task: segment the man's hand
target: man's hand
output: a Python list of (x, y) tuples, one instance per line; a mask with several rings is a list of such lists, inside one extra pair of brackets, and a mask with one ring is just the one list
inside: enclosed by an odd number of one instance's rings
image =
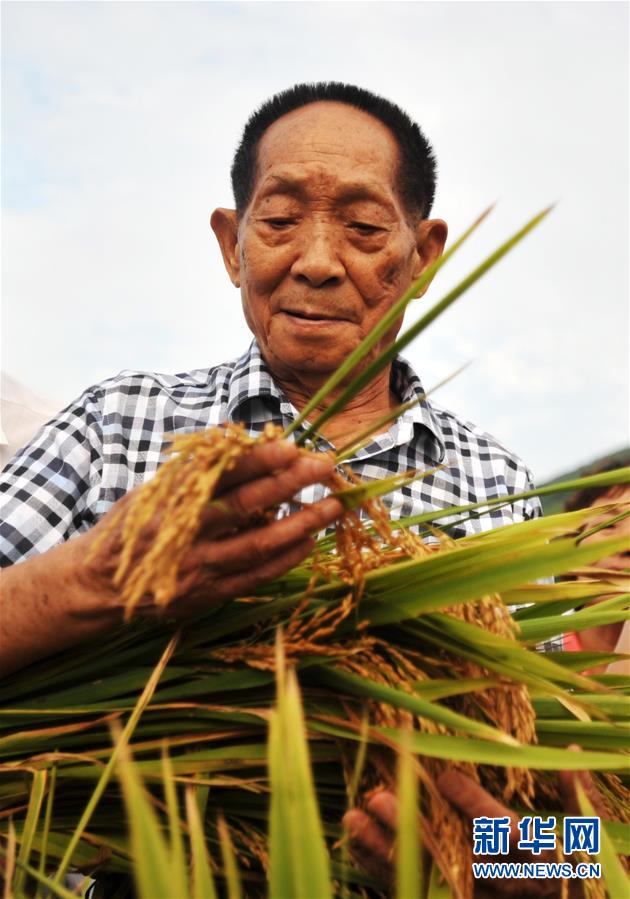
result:
[[(555, 862), (559, 860), (553, 851), (544, 851), (537, 855), (518, 849), (517, 844), (520, 837), (517, 825), (519, 819), (517, 815), (493, 797), (478, 784), (459, 771), (451, 770), (443, 773), (438, 780), (438, 787), (443, 796), (456, 808), (461, 811), (470, 823), (472, 832), (472, 822), (475, 817), (501, 817), (508, 816), (510, 820), (510, 829), (509, 854), (501, 857), (500, 861), (511, 862)], [(537, 897), (561, 897), (561, 881), (554, 879), (502, 879), (475, 880), (474, 899), (484, 899), (501, 895), (515, 899), (527, 899)], [(474, 858), (478, 862), (497, 861), (496, 857), (479, 855)]]
[[(355, 808), (346, 813), (342, 822), (349, 835), (351, 853), (360, 867), (383, 884), (393, 887), (395, 875), (395, 842), (398, 812), (396, 795), (387, 791), (382, 791), (370, 797), (365, 811)], [(472, 820), (476, 817), (509, 817), (511, 822), (510, 855), (500, 857), (504, 862), (558, 862), (555, 852), (547, 851), (535, 856), (516, 848), (519, 837), (517, 826), (518, 817), (494, 798), (478, 784), (461, 772), (452, 770), (443, 773), (436, 783), (442, 795), (470, 821), (472, 839)], [(500, 895), (514, 899), (555, 898), (561, 895), (561, 879), (496, 879), (475, 881), (475, 899), (491, 899)], [(565, 812), (579, 815), (575, 786), (577, 779), (585, 789), (598, 814), (605, 818), (605, 813), (595, 785), (587, 772), (559, 772), (559, 784)], [(495, 857), (476, 856), (477, 861), (498, 861)], [(578, 882), (571, 880), (569, 889), (579, 889)]]
[[(228, 599), (248, 594), (266, 582), (278, 577), (302, 561), (313, 548), (312, 534), (326, 527), (342, 514), (343, 507), (337, 499), (329, 497), (278, 520), (267, 521), (264, 517), (280, 504), (290, 501), (303, 487), (327, 479), (335, 468), (330, 456), (302, 456), (294, 444), (283, 442), (257, 445), (237, 460), (234, 466), (221, 477), (212, 501), (205, 512), (199, 533), (179, 569), (177, 594), (166, 608), (155, 608), (150, 599), (139, 608), (145, 613), (181, 620)], [(80, 575), (93, 587), (96, 582), (102, 595), (117, 603), (117, 593), (112, 584), (120, 547), (122, 523), (119, 524)], [(138, 552), (140, 556), (153, 541), (158, 521), (147, 524)], [(98, 538), (99, 532), (108, 527), (113, 508), (85, 538), (86, 544)], [(135, 489), (116, 504), (130, 503), (135, 493)]]
[[(279, 520), (265, 521), (264, 515), (280, 504), (289, 501), (305, 486), (326, 480), (335, 467), (329, 456), (305, 457), (293, 444), (282, 442), (257, 445), (221, 477), (213, 502), (209, 505), (198, 536), (180, 568), (177, 594), (166, 610), (154, 609), (150, 602), (141, 607), (143, 612), (181, 620), (238, 595), (245, 595), (297, 565), (313, 548), (313, 534), (331, 524), (343, 511), (341, 503), (332, 496)], [(0, 621), (1, 671), (6, 673), (53, 652), (103, 633), (122, 622), (123, 607), (112, 580), (117, 564), (121, 540), (122, 517), (90, 559), (90, 549), (118, 509), (131, 501), (133, 492), (124, 496), (90, 532), (3, 571), (3, 594)], [(143, 542), (145, 546), (151, 542), (157, 522), (148, 523)]]

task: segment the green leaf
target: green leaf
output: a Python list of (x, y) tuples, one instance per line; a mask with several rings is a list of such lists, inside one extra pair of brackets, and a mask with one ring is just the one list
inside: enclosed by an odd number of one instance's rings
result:
[(543, 719), (536, 722), (536, 730), (541, 742), (546, 744), (566, 746), (575, 742), (584, 748), (597, 749), (623, 750), (630, 745), (630, 722), (618, 722), (611, 724), (599, 721), (553, 720)]
[[(547, 659), (555, 664), (559, 665), (570, 670), (581, 671), (601, 665), (607, 665), (613, 662), (625, 659), (630, 658), (630, 654), (576, 651), (577, 652), (564, 651), (551, 651), (545, 654)], [(593, 680), (600, 681), (600, 677), (592, 675)]]
[(205, 835), (196, 796), (196, 788), (192, 785), (187, 787), (185, 796), (187, 816), (191, 847), (191, 883), (190, 894), (193, 899), (217, 899), (215, 886), (206, 845)]
[(325, 843), (315, 794), (298, 685), (294, 672), (285, 673), (282, 658), (281, 637), (278, 641), (278, 682), (277, 711), (271, 716), (269, 744), (270, 786), (272, 795), (270, 813), (270, 899), (309, 899), (314, 896), (323, 899), (332, 898), (329, 859)]
[(269, 722), (269, 776), (271, 793), (269, 827), (269, 869), (270, 899), (288, 899), (292, 894), (295, 879), (292, 853), (287, 849), (290, 845), (290, 823), (288, 811), (288, 785), (285, 778), (283, 763), (282, 731), (278, 711), (271, 711)]
[(233, 845), (230, 836), (228, 828), (223, 817), (219, 816), (217, 826), (226, 881), (228, 899), (241, 899), (242, 895), (242, 890), (240, 878)]
[[(56, 883), (51, 879), (41, 874), (39, 870), (21, 861), (16, 859), (16, 866), (20, 869), (20, 873), (24, 876), (27, 874), (36, 880), (40, 884), (46, 887), (49, 892), (60, 899), (76, 899), (77, 894)], [(19, 899), (26, 894), (18, 892), (16, 888), (14, 895)], [(12, 894), (5, 892), (5, 896), (9, 899)], [(4, 854), (4, 850), (0, 846), (0, 855)]]
[[(432, 757), (474, 762), (481, 764), (520, 767), (528, 767), (540, 770), (598, 770), (620, 771), (627, 770), (627, 756), (621, 753), (587, 752), (576, 753), (577, 759), (568, 758), (573, 754), (561, 749), (542, 746), (526, 745), (512, 746), (486, 742), (471, 738), (414, 733), (410, 745), (411, 749), (421, 755)], [(395, 729), (375, 728), (399, 744), (400, 735)]]
[(185, 896), (185, 885), (181, 880), (181, 870), (174, 870), (168, 846), (161, 831), (160, 824), (144, 789), (139, 775), (125, 746), (116, 755), (118, 777), (122, 787), (134, 863), (134, 878), (140, 899), (172, 899), (173, 895)]
[(409, 749), (404, 746), (405, 732), (402, 736), (403, 743), (398, 754), (398, 770), (397, 799), (398, 813), (396, 847), (396, 891), (397, 899), (421, 899), (422, 870), (421, 866), (422, 856), (420, 821), (417, 802), (418, 788), (416, 764)]
[(353, 808), (355, 804), (359, 785), (366, 761), (368, 744), (369, 720), (368, 714), (364, 713), (361, 723), (360, 740), (354, 766), (352, 780), (348, 792), (348, 808)]
[[(413, 733), (410, 749), (419, 755), (455, 761), (463, 761), (503, 767), (528, 767), (539, 770), (592, 770), (625, 772), (627, 768), (627, 756), (622, 753), (587, 751), (576, 753), (567, 753), (565, 749), (535, 745), (512, 746), (452, 735), (423, 734)], [(343, 720), (323, 720), (309, 718), (309, 729), (347, 739), (358, 740), (356, 732)], [(398, 730), (392, 728), (374, 727), (370, 730), (370, 742), (383, 742), (387, 745), (399, 746), (401, 737)], [(573, 754), (579, 758), (573, 759)]]
[(376, 573), (370, 572), (366, 578), (370, 583), (370, 595), (365, 598), (361, 606), (362, 615), (373, 625), (381, 625), (415, 617), (423, 612), (432, 611), (444, 605), (475, 599), (490, 593), (501, 593), (504, 589), (515, 586), (528, 580), (559, 574), (575, 566), (621, 551), (627, 543), (625, 538), (613, 539), (577, 547), (573, 539), (563, 538), (544, 544), (525, 545), (506, 553), (492, 553), (484, 556), (477, 545), (441, 553), (397, 565), (399, 577), (404, 571), (405, 581), (393, 584), (381, 569)]
[(569, 697), (561, 687), (562, 683), (594, 692), (597, 688), (595, 682), (566, 668), (557, 665), (544, 654), (523, 647), (517, 642), (442, 613), (422, 616), (421, 621), (406, 623), (403, 628), (408, 632), (431, 643), (470, 660), (500, 675), (506, 675), (516, 682), (527, 684), (531, 688), (537, 688), (551, 695)]
[(521, 639), (526, 642), (535, 643), (544, 640), (566, 631), (577, 632), (587, 629), (630, 619), (630, 611), (627, 607), (628, 603), (628, 593), (610, 600), (602, 601), (568, 617), (561, 615), (553, 615), (533, 620), (520, 621)]
[[(600, 821), (600, 853), (599, 858), (602, 869), (602, 877), (605, 883), (610, 899), (621, 899), (630, 895), (630, 881), (618, 857), (612, 841), (608, 835), (605, 824)], [(595, 811), (586, 794), (581, 784), (576, 779), (576, 791), (578, 803), (583, 816), (595, 816)], [(578, 757), (582, 753), (575, 753)]]
[(398, 689), (374, 682), (367, 678), (323, 666), (317, 672), (318, 681), (336, 689), (365, 698), (370, 698), (396, 707), (405, 709), (420, 717), (440, 723), (455, 730), (489, 740), (502, 743), (519, 744), (516, 740), (509, 735), (483, 722), (472, 719), (436, 703)]
[(501, 680), (488, 678), (457, 678), (456, 680), (443, 678), (433, 678), (426, 680), (418, 681), (411, 683), (414, 693), (421, 698), (429, 700), (437, 700), (493, 688), (501, 684)]
[(170, 841), (169, 851), (171, 868), (173, 872), (173, 889), (177, 888), (183, 897), (186, 889), (186, 858), (185, 854), (182, 824), (179, 813), (175, 780), (166, 742), (162, 743), (162, 778), (167, 809)]
[(115, 769), (120, 755), (125, 749), (145, 708), (149, 703), (158, 684), (160, 677), (175, 649), (179, 636), (179, 631), (170, 640), (136, 704), (108, 761), (103, 769), (93, 793), (69, 842), (54, 879), (57, 884), (61, 882), (72, 860), (72, 855)]
[(447, 880), (443, 877), (437, 864), (433, 861), (432, 865), (428, 890), (427, 899), (455, 899)]
[[(515, 494), (499, 496), (485, 499), (479, 502), (424, 513), (400, 519), (391, 523), (395, 527), (409, 527), (427, 522), (435, 522), (441, 519), (483, 509), (508, 505), (521, 500), (568, 491), (575, 491), (593, 487), (604, 487), (630, 483), (630, 466), (610, 471), (536, 488)], [(546, 522), (576, 513), (562, 513), (542, 519)], [(592, 515), (592, 510), (577, 510), (580, 512)], [(486, 534), (494, 534), (503, 529), (497, 529)]]
[(407, 472), (360, 484), (338, 491), (333, 494), (343, 505), (345, 509), (350, 510), (357, 508), (369, 500), (378, 498), (431, 475), (439, 469), (433, 468), (422, 472)]
[[(595, 708), (603, 714), (621, 720), (630, 718), (630, 702), (626, 696), (605, 694), (580, 694), (580, 700)], [(575, 717), (555, 698), (545, 696), (541, 697), (534, 697), (532, 701), (536, 714), (537, 719), (557, 719), (562, 718), (571, 719)]]
[(20, 847), (16, 862), (19, 869), (16, 874), (14, 890), (18, 897), (24, 891), (26, 867), (29, 863), (34, 834), (37, 828), (47, 781), (47, 771), (33, 771), (33, 777), (27, 813), (21, 838)]
[[(611, 581), (598, 579), (590, 581), (563, 581), (551, 584), (528, 584), (502, 592), (502, 599), (508, 605), (528, 605), (513, 613), (514, 620), (523, 620), (550, 614), (550, 608), (555, 612), (582, 606), (586, 600), (599, 598), (604, 595), (622, 594), (626, 592), (626, 586)], [(560, 610), (558, 603), (567, 601)]]
[(620, 855), (630, 855), (630, 824), (625, 822), (611, 821), (606, 821), (605, 826), (609, 837), (613, 844), (616, 853)]
[[(41, 875), (45, 875), (47, 858), (48, 838), (51, 822), (53, 806), (56, 788), (57, 770), (57, 765), (53, 764), (50, 773), (50, 781), (44, 819), (44, 823), (39, 850), (40, 859), (38, 868)], [(37, 889), (36, 896), (39, 898), (41, 881)]]

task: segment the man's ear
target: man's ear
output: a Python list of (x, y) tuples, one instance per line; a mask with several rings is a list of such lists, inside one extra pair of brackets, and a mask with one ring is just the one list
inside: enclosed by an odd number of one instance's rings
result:
[(240, 287), (240, 253), (238, 241), (238, 227), (236, 210), (223, 208), (216, 208), (212, 214), (210, 220), (211, 225), (220, 247), (226, 269), (232, 282), (236, 287)]
[[(417, 261), (413, 275), (414, 280), (421, 276), (422, 272), (440, 257), (444, 249), (448, 234), (448, 226), (442, 219), (427, 220), (419, 221), (415, 229), (416, 239)], [(427, 284), (421, 291), (419, 296), (423, 295), (429, 285)]]

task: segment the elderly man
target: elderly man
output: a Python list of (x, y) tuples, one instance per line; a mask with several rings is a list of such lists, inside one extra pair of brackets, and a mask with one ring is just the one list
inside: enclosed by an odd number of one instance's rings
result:
[[(5, 567), (0, 637), (4, 672), (118, 626), (122, 617), (107, 558), (86, 567), (85, 556), (109, 509), (156, 470), (169, 434), (239, 420), (256, 433), (270, 420), (285, 426), (420, 273), (441, 254), (448, 234), (445, 222), (429, 217), (435, 190), (435, 161), (420, 128), (394, 104), (356, 87), (331, 83), (297, 86), (268, 100), (249, 120), (231, 169), (236, 209), (216, 209), (211, 220), (230, 279), (240, 291), (245, 317), (256, 340), (239, 360), (177, 376), (126, 372), (91, 388), (50, 422), (4, 471), (1, 563)], [(250, 591), (298, 563), (312, 548), (311, 534), (331, 524), (342, 510), (318, 483), (329, 473), (331, 462), (299, 460), (293, 444), (259, 448), (224, 478), (219, 488), (231, 514), (212, 512), (183, 569), (172, 615), (185, 618), (212, 603)], [(399, 516), (526, 490), (532, 480), (522, 463), (490, 436), (425, 401), (405, 414), (356, 454), (351, 463), (357, 474), (370, 478), (442, 462), (444, 470), (391, 496), (392, 515)], [(347, 440), (393, 408), (423, 392), (420, 381), (409, 365), (399, 358), (331, 421), (324, 433), (331, 444)], [(307, 504), (298, 512), (264, 527), (247, 527), (249, 509), (275, 506), (296, 496)], [(487, 528), (539, 515), (538, 503), (516, 503), (465, 525), (469, 528)], [(391, 340), (400, 326), (399, 320), (373, 352)]]
[[(392, 103), (354, 86), (329, 83), (297, 86), (270, 99), (249, 120), (231, 170), (236, 209), (216, 209), (211, 220), (230, 280), (240, 291), (245, 317), (255, 339), (242, 358), (216, 367), (174, 376), (126, 372), (91, 388), (55, 418), (14, 459), (4, 472), (1, 562), (5, 569), (0, 632), (2, 671), (9, 672), (47, 654), (99, 636), (122, 623), (122, 608), (111, 578), (118, 534), (109, 537), (111, 551), (86, 564), (86, 555), (114, 505), (126, 502), (131, 491), (155, 472), (170, 433), (204, 428), (228, 421), (241, 421), (256, 434), (270, 421), (286, 425), (407, 288), (442, 252), (448, 232), (444, 221), (429, 218), (435, 190), (435, 160), (421, 129)], [(249, 592), (297, 564), (311, 551), (313, 533), (333, 524), (342, 508), (321, 486), (332, 468), (328, 457), (304, 460), (291, 442), (257, 447), (220, 481), (221, 508), (213, 507), (179, 574), (179, 591), (168, 613), (183, 619), (217, 602)], [(355, 472), (368, 478), (442, 463), (439, 472), (390, 496), (393, 517), (521, 492), (532, 484), (523, 464), (492, 437), (424, 400), (377, 435), (350, 460)], [(399, 358), (325, 427), (328, 444), (345, 443), (403, 402), (423, 394), (418, 376)], [(445, 795), (467, 815), (501, 814), (500, 808), (479, 786), (457, 774), (440, 785)], [(363, 813), (353, 812), (347, 821), (358, 857), (367, 852), (378, 866), (388, 863), (389, 847)], [(464, 524), (459, 531), (489, 528), (540, 515), (538, 502), (517, 502)], [(258, 511), (297, 499), (304, 504), (292, 514), (261, 526)], [(387, 794), (367, 811), (390, 824), (392, 798)], [(373, 353), (392, 340), (401, 324), (399, 320)], [(521, 895), (537, 895), (538, 887), (528, 882)]]

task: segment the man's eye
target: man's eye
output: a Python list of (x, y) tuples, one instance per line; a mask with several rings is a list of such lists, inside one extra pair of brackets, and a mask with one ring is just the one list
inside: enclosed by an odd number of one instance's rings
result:
[(296, 220), (289, 218), (269, 218), (264, 220), (266, 224), (270, 225), (272, 228), (279, 229), (285, 228), (290, 226), (294, 224)]
[(351, 222), (350, 227), (354, 230), (363, 235), (370, 235), (378, 233), (382, 230), (380, 227), (366, 223), (360, 222)]

